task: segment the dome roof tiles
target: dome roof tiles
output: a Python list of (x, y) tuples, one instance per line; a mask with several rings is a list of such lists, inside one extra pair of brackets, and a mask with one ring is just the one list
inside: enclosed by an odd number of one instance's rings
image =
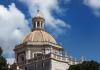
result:
[(23, 43), (31, 41), (29, 42), (48, 42), (52, 43), (57, 44), (55, 40), (51, 35), (46, 32), (42, 30), (33, 30), (35, 31), (31, 32), (24, 38)]

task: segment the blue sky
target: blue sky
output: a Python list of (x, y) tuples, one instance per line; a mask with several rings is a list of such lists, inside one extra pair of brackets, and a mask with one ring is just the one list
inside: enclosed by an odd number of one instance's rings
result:
[[(53, 28), (51, 27), (53, 27), (53, 25), (46, 25), (46, 31), (47, 31), (56, 38), (57, 42), (61, 44), (65, 49), (65, 53), (66, 52), (74, 57), (78, 58), (78, 59), (82, 56), (84, 56), (86, 59), (100, 61), (100, 6), (100, 1), (99, 0), (95, 0), (95, 1), (93, 2), (92, 1), (94, 0), (89, 0), (87, 3), (85, 1), (87, 0), (59, 0), (58, 3), (59, 3), (60, 11), (57, 12), (57, 10), (53, 9), (50, 11), (50, 13), (56, 22), (56, 19), (62, 20), (60, 21), (62, 22), (63, 20), (66, 25), (64, 26), (62, 26), (62, 23), (60, 24), (58, 24), (57, 28)], [(31, 18), (32, 18), (30, 13), (29, 8), (26, 4), (27, 3), (22, 3), (21, 1), (17, 0), (0, 0), (0, 5), (4, 5), (6, 9), (7, 8), (10, 7), (7, 5), (12, 5), (10, 4), (14, 3), (17, 9), (21, 11), (25, 16), (25, 20), (29, 21), (28, 22), (28, 25), (30, 29), (31, 27)], [(33, 12), (38, 9), (36, 7), (37, 6), (32, 6), (35, 7), (34, 10)], [(56, 29), (55, 33), (51, 32), (53, 31), (51, 30), (54, 29)], [(23, 34), (23, 35), (29, 32), (29, 30), (24, 33)], [(8, 54), (4, 54), (5, 58), (6, 56), (8, 57), (10, 57), (6, 55)], [(96, 1), (99, 2), (97, 5), (96, 3), (97, 2), (94, 2)], [(60, 29), (60, 32), (56, 31)], [(50, 30), (48, 27), (48, 26), (51, 28)], [(23, 30), (24, 28), (21, 30), (24, 31), (26, 30)], [(5, 17), (7, 17), (6, 15)], [(16, 40), (15, 38), (14, 40)], [(96, 5), (95, 7), (95, 5), (96, 4)], [(18, 30), (18, 27), (17, 28)]]

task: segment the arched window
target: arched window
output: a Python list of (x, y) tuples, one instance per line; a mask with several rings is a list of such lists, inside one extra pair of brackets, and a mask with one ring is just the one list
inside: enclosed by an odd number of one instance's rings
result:
[(18, 62), (21, 63), (25, 63), (25, 58), (24, 54), (20, 54), (18, 57)]
[(20, 57), (22, 62), (24, 61), (24, 56), (22, 56)]
[(37, 25), (38, 29), (40, 27), (40, 23), (38, 21)]
[(36, 23), (34, 23), (33, 26), (33, 28), (36, 28)]

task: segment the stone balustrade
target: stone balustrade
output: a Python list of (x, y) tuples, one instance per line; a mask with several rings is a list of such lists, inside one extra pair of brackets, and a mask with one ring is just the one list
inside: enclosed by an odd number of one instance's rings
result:
[(62, 56), (52, 53), (48, 53), (50, 54), (44, 54), (40, 56), (38, 56), (30, 60), (28, 60), (28, 63), (31, 63), (43, 60), (49, 59), (49, 58), (59, 61), (67, 63), (70, 65), (78, 64), (78, 62), (74, 59), (73, 59), (70, 57), (69, 56), (65, 57), (64, 55)]
[(70, 65), (77, 64), (79, 63), (74, 59), (73, 59), (68, 56), (67, 57), (58, 55), (51, 53), (51, 58), (55, 59), (56, 60), (69, 63)]

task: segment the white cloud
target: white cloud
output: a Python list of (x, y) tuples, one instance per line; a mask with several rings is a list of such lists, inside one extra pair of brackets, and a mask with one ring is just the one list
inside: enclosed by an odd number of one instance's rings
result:
[(7, 64), (8, 64), (12, 65), (15, 61), (15, 58), (7, 58), (6, 61), (7, 59)]
[[(55, 16), (53, 14), (52, 16), (52, 11), (53, 9), (56, 13), (61, 12), (62, 9), (60, 8), (59, 4), (59, 0), (20, 0), (21, 2), (27, 4), (27, 5), (29, 9), (29, 11), (32, 17), (33, 17), (34, 13), (35, 14), (37, 9), (39, 8), (43, 15), (46, 20), (46, 22), (49, 27), (49, 28), (53, 29), (53, 34), (56, 30), (56, 34), (57, 32), (58, 34), (60, 29), (60, 33), (65, 31), (64, 30), (63, 28), (67, 29), (70, 28), (70, 25), (65, 22), (61, 19), (53, 17)], [(65, 2), (69, 2), (69, 0), (65, 0)]]
[(4, 51), (3, 55), (7, 57), (7, 58), (11, 58), (15, 55), (13, 55), (14, 53), (13, 52), (13, 48), (14, 48), (16, 44), (20, 43), (24, 35), (28, 32), (30, 31), (28, 30), (30, 30), (28, 26), (28, 22), (25, 18), (24, 14), (16, 8), (15, 4), (13, 2), (10, 6), (9, 4), (9, 8), (7, 8), (2, 5), (0, 5), (0, 45), (3, 49)]
[(90, 7), (93, 11), (96, 16), (100, 16), (100, 0), (84, 0), (84, 3), (85, 5)]
[[(8, 63), (11, 63), (15, 60), (11, 57), (15, 56), (12, 54), (14, 54), (13, 49), (14, 48), (16, 44), (20, 43), (23, 37), (26, 33), (30, 31), (30, 28), (28, 26), (28, 22), (26, 18), (25, 20), (25, 15), (18, 9), (16, 7), (14, 3), (11, 4), (11, 6), (10, 4), (8, 8), (4, 7), (6, 6), (0, 5), (0, 45), (3, 49), (4, 51), (3, 55), (7, 57)], [(53, 32), (52, 30), (53, 34), (57, 35), (63, 32), (65, 32), (63, 31), (69, 28), (71, 28), (69, 24), (67, 24), (62, 20), (58, 18), (56, 18), (53, 16), (51, 11), (54, 10), (56, 13), (61, 12), (62, 9), (59, 6), (59, 1), (57, 0), (19, 0), (22, 2), (26, 4), (27, 4), (27, 5), (29, 9), (29, 11), (32, 17), (34, 16), (32, 15), (35, 15), (37, 9), (39, 8), (41, 12), (42, 12), (44, 17), (45, 17), (46, 21), (47, 24), (46, 24), (49, 29), (53, 30)]]

